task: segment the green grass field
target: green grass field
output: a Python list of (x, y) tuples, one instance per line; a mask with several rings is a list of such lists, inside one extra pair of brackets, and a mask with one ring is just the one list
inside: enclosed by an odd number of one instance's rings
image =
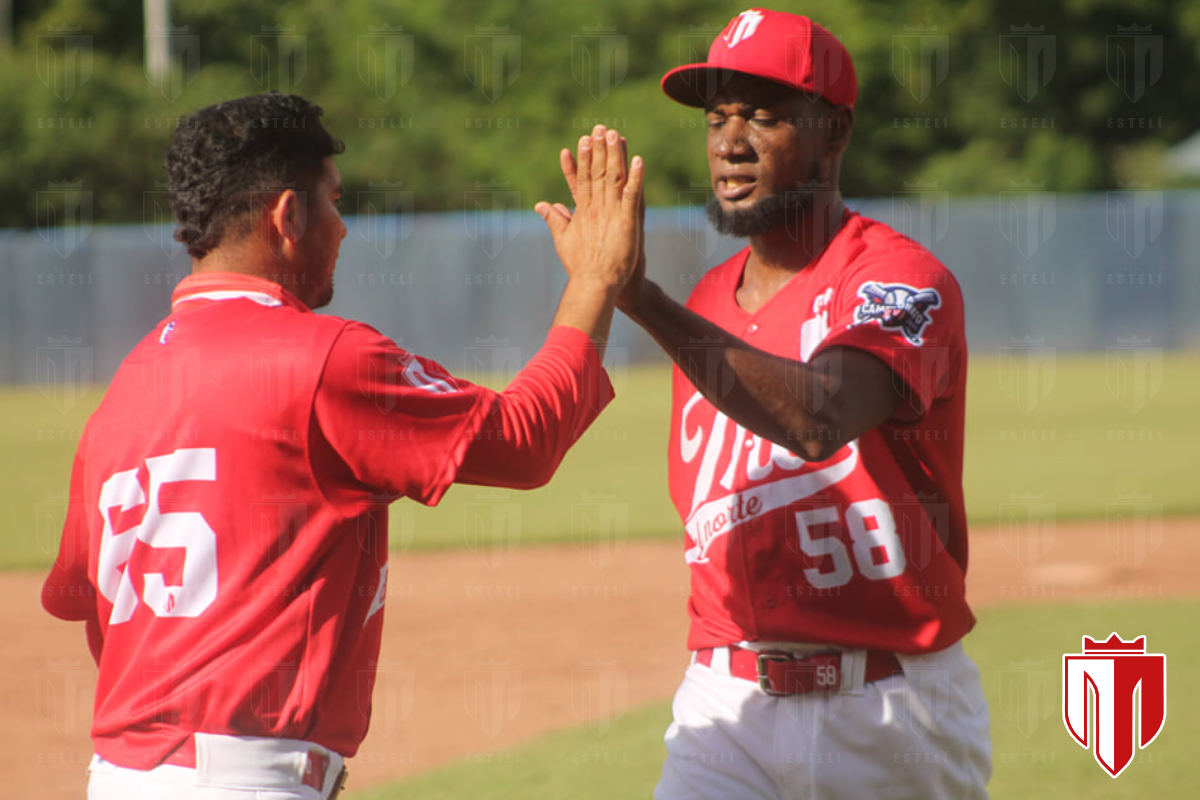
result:
[[(968, 513), (975, 524), (997, 523), (1002, 505), (1031, 494), (1055, 505), (1057, 519), (1103, 517), (1106, 505), (1134, 493), (1162, 504), (1165, 515), (1200, 514), (1200, 494), (1194, 490), (1194, 455), (1200, 448), (1200, 354), (1166, 354), (1158, 371), (1130, 375), (1120, 372), (1121, 363), (1100, 354), (1054, 358), (1037, 372), (1027, 369), (1030, 359), (975, 358), (970, 365), (965, 477)], [(508, 540), (511, 545), (568, 540), (588, 503), (614, 503), (630, 538), (678, 535), (680, 524), (666, 490), (666, 449), (669, 420), (669, 370), (647, 366), (613, 375), (620, 395), (569, 455), (551, 485), (529, 493), (495, 491), (464, 486), (453, 487), (439, 507), (431, 510), (403, 500), (392, 507), (392, 549), (472, 547), (467, 520), (484, 504), (503, 504), (517, 534)], [(55, 550), (72, 455), (83, 424), (102, 396), (102, 386), (86, 389), (69, 404), (70, 393), (47, 396), (35, 388), (0, 390), (0, 453), (6, 477), (0, 488), (0, 504), (7, 512), (0, 524), (0, 569), (45, 566)]]
[[(1105, 800), (1109, 798), (1190, 798), (1196, 796), (1196, 758), (1191, 748), (1200, 735), (1200, 641), (1193, 630), (1200, 602), (1166, 602), (1052, 606), (997, 608), (981, 612), (978, 628), (965, 641), (969, 653), (979, 666), (991, 716), (994, 772), (989, 789), (994, 799), (1054, 798), (1058, 800)], [(407, 780), (349, 795), (356, 800), (435, 800), (526, 797), (595, 800), (650, 797), (666, 753), (661, 738), (670, 719), (670, 703), (664, 702), (628, 711), (599, 737), (586, 727), (546, 735), (513, 752), (495, 754), (492, 764), (483, 759), (454, 763)], [(1115, 629), (1126, 636), (1146, 634), (1149, 651), (1167, 654), (1167, 715), (1161, 735), (1115, 780), (1101, 770), (1090, 752), (1076, 745), (1067, 733), (1061, 719), (1060, 665), (1063, 652), (1079, 652), (1082, 635), (1106, 636)]]

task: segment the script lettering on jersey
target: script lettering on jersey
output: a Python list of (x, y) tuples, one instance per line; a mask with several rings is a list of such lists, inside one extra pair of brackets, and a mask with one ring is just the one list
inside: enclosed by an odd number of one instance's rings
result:
[[(734, 433), (731, 439), (726, 434), (731, 422), (725, 414), (716, 410), (709, 430), (691, 418), (703, 402), (703, 396), (697, 391), (682, 408), (680, 423), (680, 454), (685, 464), (700, 458), (686, 529), (695, 545), (684, 554), (687, 563), (707, 563), (709, 549), (714, 541), (744, 523), (836, 484), (853, 472), (858, 462), (858, 444), (852, 441), (831, 465), (806, 471), (804, 460), (777, 444), (750, 433), (741, 425), (733, 423)], [(717, 469), (727, 452), (729, 458), (721, 477), (717, 480)], [(726, 492), (715, 499), (709, 499), (714, 492), (714, 481)], [(779, 474), (775, 480), (762, 482), (777, 470)]]

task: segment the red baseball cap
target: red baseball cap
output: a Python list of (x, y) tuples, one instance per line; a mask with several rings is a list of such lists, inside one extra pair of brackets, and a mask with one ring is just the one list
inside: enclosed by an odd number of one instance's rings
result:
[(674, 100), (688, 106), (705, 107), (728, 78), (722, 79), (721, 72), (739, 72), (761, 77), (824, 99), (834, 105), (854, 105), (857, 95), (857, 80), (850, 55), (838, 39), (825, 28), (803, 16), (763, 9), (749, 9), (736, 16), (713, 42), (709, 51), (707, 62), (677, 67), (666, 74), (661, 83), (663, 91)]

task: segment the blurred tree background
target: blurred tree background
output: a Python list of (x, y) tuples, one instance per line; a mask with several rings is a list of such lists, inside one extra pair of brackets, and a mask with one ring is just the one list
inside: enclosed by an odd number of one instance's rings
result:
[[(555, 155), (598, 121), (619, 127), (648, 162), (648, 202), (674, 206), (707, 186), (702, 113), (669, 102), (658, 88), (662, 73), (677, 64), (703, 59), (711, 39), (745, 5), (717, 0), (613, 0), (582, 4), (536, 0), (290, 0), (172, 0), (170, 31), (146, 38), (141, 0), (10, 0), (12, 41), (0, 43), (0, 228), (39, 225), (37, 193), (64, 181), (92, 194), (95, 222), (142, 222), (146, 192), (161, 191), (163, 152), (180, 115), (220, 100), (270, 89), (299, 92), (324, 105), (328, 127), (348, 144), (339, 164), (351, 203), (374, 185), (404, 183), (417, 211), (458, 210), (474, 190), (504, 187), (528, 209), (538, 200), (566, 198)], [(840, 37), (853, 56), (860, 84), (855, 134), (843, 168), (843, 189), (849, 197), (888, 195), (918, 181), (957, 194), (995, 193), (1029, 180), (1055, 191), (1101, 190), (1132, 181), (1168, 188), (1190, 182), (1164, 154), (1200, 129), (1200, 8), (1196, 0), (843, 0), (835, 4), (780, 2), (774, 8), (812, 15)], [(144, 69), (146, 47), (166, 47), (171, 71), (159, 77)]]

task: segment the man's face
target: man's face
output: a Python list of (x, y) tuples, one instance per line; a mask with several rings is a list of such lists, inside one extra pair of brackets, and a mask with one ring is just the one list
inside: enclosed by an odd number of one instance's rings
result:
[(340, 174), (332, 159), (328, 157), (323, 160), (322, 172), (314, 187), (312, 195), (307, 205), (307, 229), (299, 239), (299, 247), (302, 258), (305, 283), (302, 299), (313, 309), (327, 305), (333, 298), (333, 276), (341, 244), (348, 232), (339, 212), (339, 205), (343, 192)]
[(820, 161), (830, 156), (830, 141), (837, 125), (846, 124), (826, 102), (807, 97), (771, 81), (743, 74), (735, 74), (706, 108), (708, 127), (708, 159), (714, 196), (709, 208), (710, 219), (720, 232), (738, 236), (751, 236), (768, 232), (786, 223), (790, 214), (810, 209), (816, 192), (836, 189), (821, 182)]

